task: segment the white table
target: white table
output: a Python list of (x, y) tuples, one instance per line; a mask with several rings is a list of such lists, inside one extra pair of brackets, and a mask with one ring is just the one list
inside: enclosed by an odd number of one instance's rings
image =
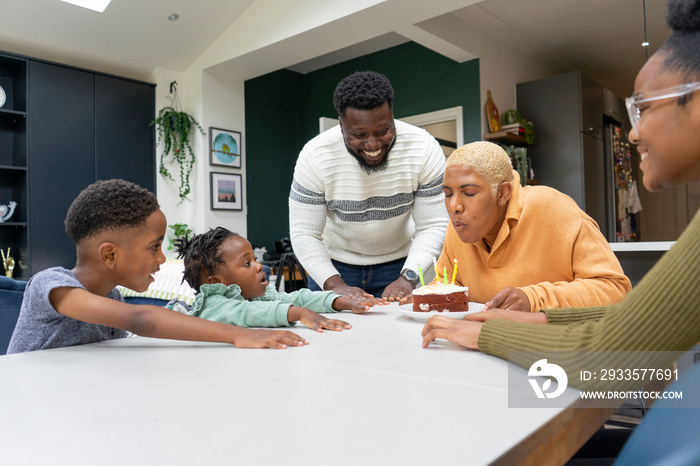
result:
[[(14, 465), (63, 464), (243, 465), (294, 464), (313, 465), (488, 464), (498, 460), (504, 465), (528, 459), (534, 464), (546, 458), (562, 464), (602, 423), (612, 410), (592, 409), (508, 409), (508, 362), (442, 341), (422, 350), (420, 333), (423, 323), (401, 316), (393, 305), (375, 308), (365, 316), (342, 312), (338, 317), (354, 324), (352, 330), (319, 334), (301, 325), (292, 330), (311, 341), (307, 347), (278, 350), (240, 349), (221, 344), (193, 343), (137, 337), (88, 345), (0, 357), (0, 464)], [(577, 405), (577, 390), (568, 388), (571, 406)]]

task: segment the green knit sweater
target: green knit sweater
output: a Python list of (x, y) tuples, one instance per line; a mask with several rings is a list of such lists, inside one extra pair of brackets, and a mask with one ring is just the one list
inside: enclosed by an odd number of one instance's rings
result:
[[(483, 325), (478, 341), (480, 350), (529, 368), (534, 362), (556, 352), (567, 352), (565, 369), (572, 386), (580, 367), (615, 367), (646, 364), (656, 367), (668, 367), (674, 360), (673, 351), (687, 351), (700, 341), (700, 213), (699, 211), (676, 243), (625, 298), (622, 302), (602, 307), (542, 310), (547, 314), (549, 325), (534, 325), (502, 320), (491, 320)], [(618, 361), (627, 351), (662, 352), (655, 355), (645, 353), (643, 361)], [(532, 354), (521, 354), (522, 350)]]

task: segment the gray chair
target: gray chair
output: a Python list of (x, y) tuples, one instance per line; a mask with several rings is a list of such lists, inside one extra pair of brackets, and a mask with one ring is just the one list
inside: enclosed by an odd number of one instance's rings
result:
[(670, 385), (665, 391), (682, 392), (683, 399), (661, 399), (655, 402), (642, 421), (632, 434), (617, 458), (615, 465), (657, 465), (694, 466), (700, 464), (700, 416), (697, 409), (700, 405), (700, 364), (695, 364), (692, 368), (680, 375), (679, 380)]
[(27, 281), (15, 280), (4, 276), (0, 276), (0, 355), (5, 355), (18, 318), (22, 302), (24, 290), (26, 286)]

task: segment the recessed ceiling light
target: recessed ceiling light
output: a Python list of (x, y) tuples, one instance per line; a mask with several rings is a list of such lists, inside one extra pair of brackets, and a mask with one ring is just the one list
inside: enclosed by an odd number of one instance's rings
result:
[(168, 18), (169, 21), (177, 21), (179, 18), (180, 17), (179, 14), (175, 13), (173, 13), (169, 15)]
[(643, 47), (647, 47), (651, 44), (647, 41), (644, 41), (642, 44)]
[(62, 1), (92, 10), (99, 12), (103, 12), (109, 4), (111, 0), (62, 0)]

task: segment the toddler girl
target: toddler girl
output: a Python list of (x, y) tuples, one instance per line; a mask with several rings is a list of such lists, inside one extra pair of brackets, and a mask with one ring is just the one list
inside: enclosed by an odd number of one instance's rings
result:
[(245, 327), (274, 327), (291, 326), (297, 321), (317, 331), (350, 329), (351, 325), (341, 320), (328, 319), (317, 312), (331, 313), (345, 309), (362, 314), (375, 304), (386, 304), (379, 297), (356, 300), (337, 295), (331, 291), (313, 291), (305, 289), (289, 293), (279, 292), (267, 281), (262, 265), (256, 262), (252, 246), (245, 238), (222, 227), (218, 227), (195, 237), (178, 239), (174, 242), (180, 258), (184, 259), (184, 279), (197, 292), (190, 314), (209, 320)]

